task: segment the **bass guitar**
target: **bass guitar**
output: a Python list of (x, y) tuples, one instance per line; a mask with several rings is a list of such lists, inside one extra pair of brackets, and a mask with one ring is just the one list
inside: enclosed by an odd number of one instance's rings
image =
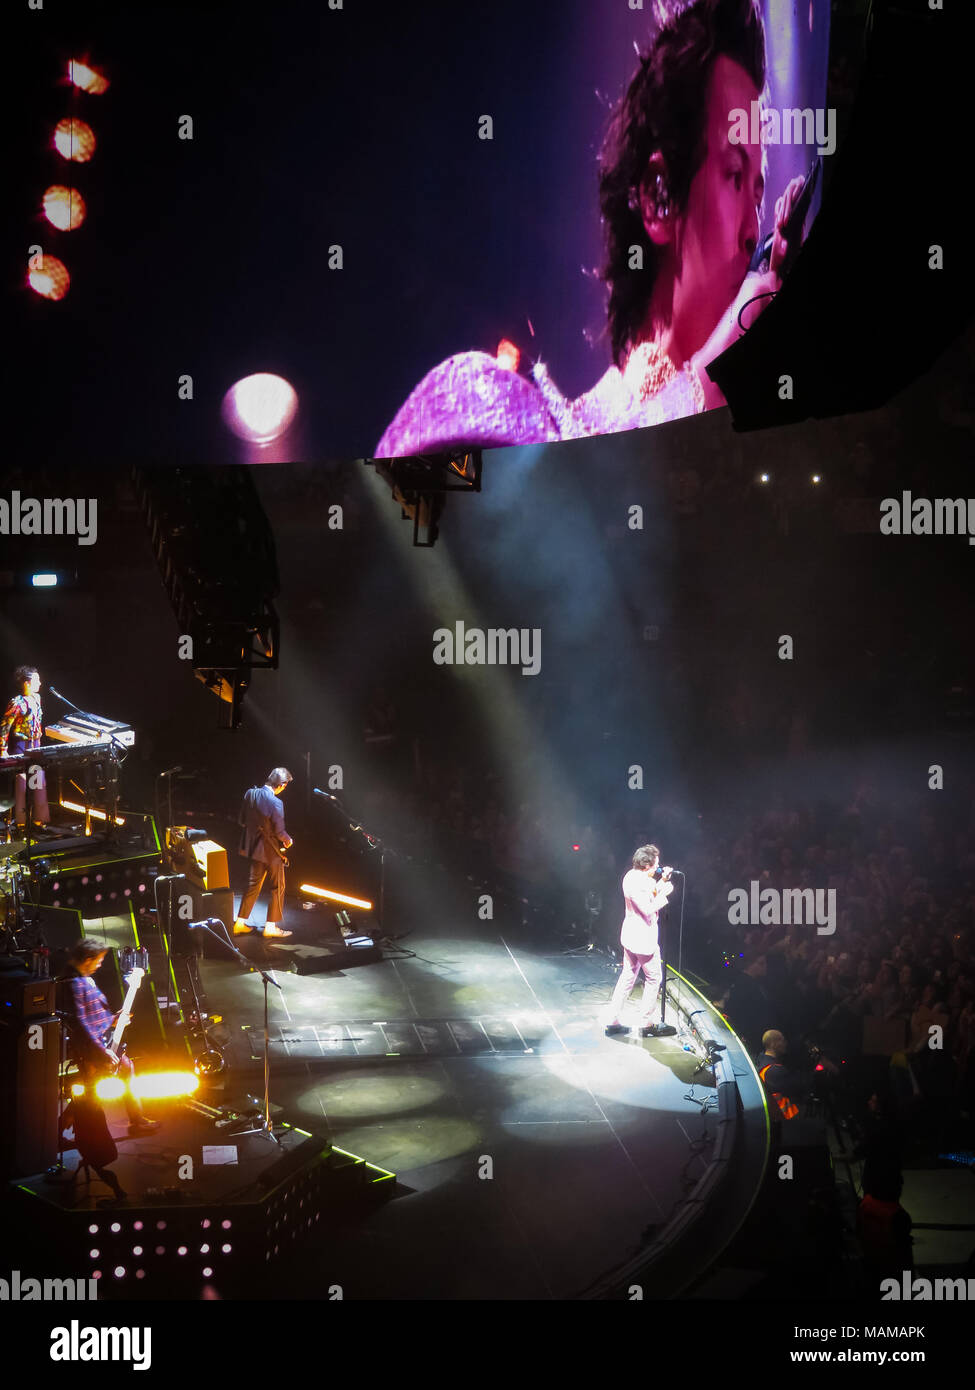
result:
[(115, 1056), (117, 1064), (124, 1034), (131, 1019), (131, 1013), (134, 1001), (146, 972), (145, 958), (146, 951), (125, 952), (143, 963), (133, 964), (124, 977), (127, 985), (127, 991), (121, 1010), (113, 1027), (105, 1038), (105, 1046)]

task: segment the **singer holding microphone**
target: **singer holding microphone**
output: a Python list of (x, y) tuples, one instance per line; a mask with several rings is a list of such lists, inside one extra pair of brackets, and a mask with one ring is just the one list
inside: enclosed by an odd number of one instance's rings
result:
[(658, 913), (665, 906), (674, 886), (670, 879), (672, 868), (661, 869), (659, 880), (655, 876), (659, 863), (659, 849), (654, 845), (646, 845), (637, 849), (633, 856), (631, 868), (621, 881), (626, 910), (620, 936), (624, 959), (615, 989), (605, 1030), (608, 1036), (630, 1030), (619, 1019), (624, 1006), (641, 972), (646, 976), (642, 1003), (641, 1034), (651, 1036), (659, 1020), (658, 999), (662, 976), (658, 935)]

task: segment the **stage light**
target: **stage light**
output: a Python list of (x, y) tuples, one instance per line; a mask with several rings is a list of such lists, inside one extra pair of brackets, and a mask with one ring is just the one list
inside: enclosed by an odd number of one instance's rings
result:
[(817, 474), (813, 474), (811, 480), (815, 484), (821, 483), (821, 475)]
[(125, 1093), (125, 1084), (119, 1077), (105, 1077), (100, 1079), (95, 1083), (94, 1090), (98, 1099), (105, 1101), (117, 1099)]
[(513, 371), (517, 371), (520, 363), (520, 351), (516, 345), (509, 340), (503, 339), (499, 342), (496, 354), (496, 360), (501, 367)]
[[(98, 809), (86, 807), (82, 804), (62, 799), (59, 803), (61, 807), (81, 814), (86, 814), (94, 819), (107, 820), (107, 813)], [(120, 826), (125, 824), (125, 818), (116, 816), (113, 823)], [(102, 876), (98, 875), (96, 881), (101, 882)], [(88, 880), (83, 880), (84, 884)], [(90, 830), (85, 832), (90, 833)]]
[(308, 884), (302, 884), (298, 890), (302, 893), (309, 893), (314, 896), (332, 901), (342, 902), (355, 907), (359, 907), (368, 910), (372, 908), (373, 903)]
[[(85, 1091), (85, 1085), (78, 1083), (74, 1083), (71, 1087), (71, 1093), (73, 1097), (79, 1097), (84, 1095)], [(95, 1226), (92, 1230), (98, 1230)]]
[(60, 185), (52, 185), (45, 191), (42, 201), (42, 208), (44, 215), (53, 226), (62, 231), (76, 230), (84, 221), (86, 216), (86, 204), (81, 194), (75, 189)]
[(298, 399), (293, 387), (283, 378), (273, 374), (259, 373), (240, 380), (229, 389), (224, 398), (222, 410), (225, 423), (240, 438), (251, 443), (264, 444), (278, 438), (290, 425), (297, 411)]
[(58, 152), (64, 159), (74, 162), (87, 162), (91, 159), (97, 144), (94, 130), (85, 122), (73, 117), (61, 119), (55, 129), (53, 143)]
[(79, 60), (70, 60), (68, 64), (68, 78), (71, 83), (91, 95), (100, 95), (107, 91), (110, 84), (108, 79), (102, 73)]
[(41, 297), (56, 301), (62, 299), (67, 293), (70, 283), (70, 275), (64, 263), (54, 256), (45, 254), (40, 257), (39, 265), (28, 270), (28, 284)]
[(199, 1079), (194, 1073), (169, 1071), (167, 1072), (147, 1073), (134, 1077), (129, 1087), (133, 1094), (141, 1099), (156, 1099), (180, 1097), (193, 1094), (199, 1088)]
[(770, 480), (770, 475), (767, 473), (762, 473), (759, 477), (759, 481), (764, 484), (767, 484)]
[(58, 580), (57, 574), (49, 573), (37, 573), (32, 576), (31, 582), (33, 587), (56, 587)]

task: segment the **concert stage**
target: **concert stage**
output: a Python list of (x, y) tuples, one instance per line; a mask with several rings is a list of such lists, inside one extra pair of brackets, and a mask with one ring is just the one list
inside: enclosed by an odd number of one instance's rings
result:
[[(762, 1187), (768, 1149), (768, 1122), (761, 1086), (741, 1043), (688, 982), (670, 977), (667, 1018), (679, 1028), (675, 1037), (640, 1038), (635, 993), (626, 1034), (607, 1038), (601, 1021), (617, 972), (610, 958), (534, 934), (524, 923), (479, 921), (464, 877), (413, 867), (395, 876), (387, 896), (386, 930), (402, 933), (379, 952), (358, 952), (342, 944), (329, 909), (305, 910), (289, 897), (283, 924), (294, 935), (271, 943), (258, 933), (232, 938), (252, 967), (269, 969), (278, 986), (269, 988), (272, 1115), (292, 1126), (282, 1159), (259, 1134), (240, 1139), (234, 1167), (204, 1164), (203, 1148), (233, 1143), (212, 1112), (263, 1095), (263, 990), (261, 978), (207, 938), (204, 958), (174, 957), (172, 975), (154, 943), (158, 929), (139, 930), (153, 957), (140, 1005), (164, 1021), (169, 1059), (218, 1050), (225, 1064), (196, 1094), (209, 1116), (175, 1101), (146, 1103), (163, 1128), (141, 1140), (122, 1139), (114, 1170), (128, 1196), (120, 1206), (98, 1210), (93, 1200), (111, 1195), (99, 1181), (78, 1188), (79, 1207), (60, 1210), (68, 1196), (37, 1177), (15, 1184), (17, 1195), (78, 1253), (64, 1275), (105, 1278), (98, 1297), (131, 1297), (139, 1267), (145, 1296), (199, 1298), (205, 1285), (224, 1297), (315, 1298), (338, 1283), (347, 1299), (560, 1299), (629, 1297), (637, 1285), (645, 1298), (688, 1297), (732, 1240)], [(321, 1212), (282, 1261), (269, 1202), (310, 1198)], [(220, 1217), (246, 1236), (247, 1259), (222, 1263), (199, 1223)], [(133, 930), (131, 917), (85, 918), (85, 933), (126, 946)], [(138, 1070), (150, 1071), (161, 1050), (135, 1018), (132, 1050)], [(167, 1238), (135, 1240), (130, 1226), (166, 1221)], [(191, 963), (210, 1037), (201, 1038), (190, 982)], [(316, 951), (334, 958), (327, 971), (297, 973)], [(273, 1177), (295, 1146), (301, 1176)], [(117, 1102), (106, 1107), (117, 1133), (125, 1134), (123, 1111)], [(186, 1154), (193, 1159), (193, 1179), (177, 1176)], [(175, 1247), (180, 1277), (169, 1277)]]
[[(397, 1173), (397, 1197), (358, 1225), (313, 1246), (276, 1279), (267, 1296), (305, 1296), (338, 1280), (349, 1297), (389, 1299), (554, 1299), (624, 1295), (636, 1283), (652, 1298), (686, 1294), (739, 1228), (762, 1182), (767, 1152), (767, 1119), (762, 1089), (740, 1043), (700, 994), (672, 978), (669, 1013), (680, 1029), (674, 1038), (605, 1037), (600, 1016), (616, 978), (613, 963), (595, 953), (563, 954), (560, 946), (479, 921), (445, 885), (438, 911), (428, 906), (437, 889), (417, 877), (401, 887), (388, 922), (420, 922), (369, 968), (309, 976), (288, 972), (288, 955), (315, 942), (322, 917), (290, 906), (282, 924), (295, 935), (272, 945), (253, 935), (234, 939), (255, 963), (270, 961), (281, 990), (270, 989), (272, 1097), (294, 1123), (328, 1133), (333, 1142)], [(200, 971), (210, 1013), (219, 1016), (230, 1087), (259, 1087), (263, 1055), (263, 992), (260, 978), (229, 959), (207, 958)], [(701, 1065), (708, 1037), (725, 1045), (713, 1068)]]

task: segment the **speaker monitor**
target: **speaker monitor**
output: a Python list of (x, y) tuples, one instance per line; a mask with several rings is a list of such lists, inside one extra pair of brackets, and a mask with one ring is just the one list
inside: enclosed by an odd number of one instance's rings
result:
[(6, 1177), (21, 1177), (44, 1171), (55, 1162), (58, 1148), (58, 1082), (60, 1051), (60, 1033), (58, 1019), (49, 1016), (17, 1020), (8, 1017), (0, 1022), (0, 1173)]

